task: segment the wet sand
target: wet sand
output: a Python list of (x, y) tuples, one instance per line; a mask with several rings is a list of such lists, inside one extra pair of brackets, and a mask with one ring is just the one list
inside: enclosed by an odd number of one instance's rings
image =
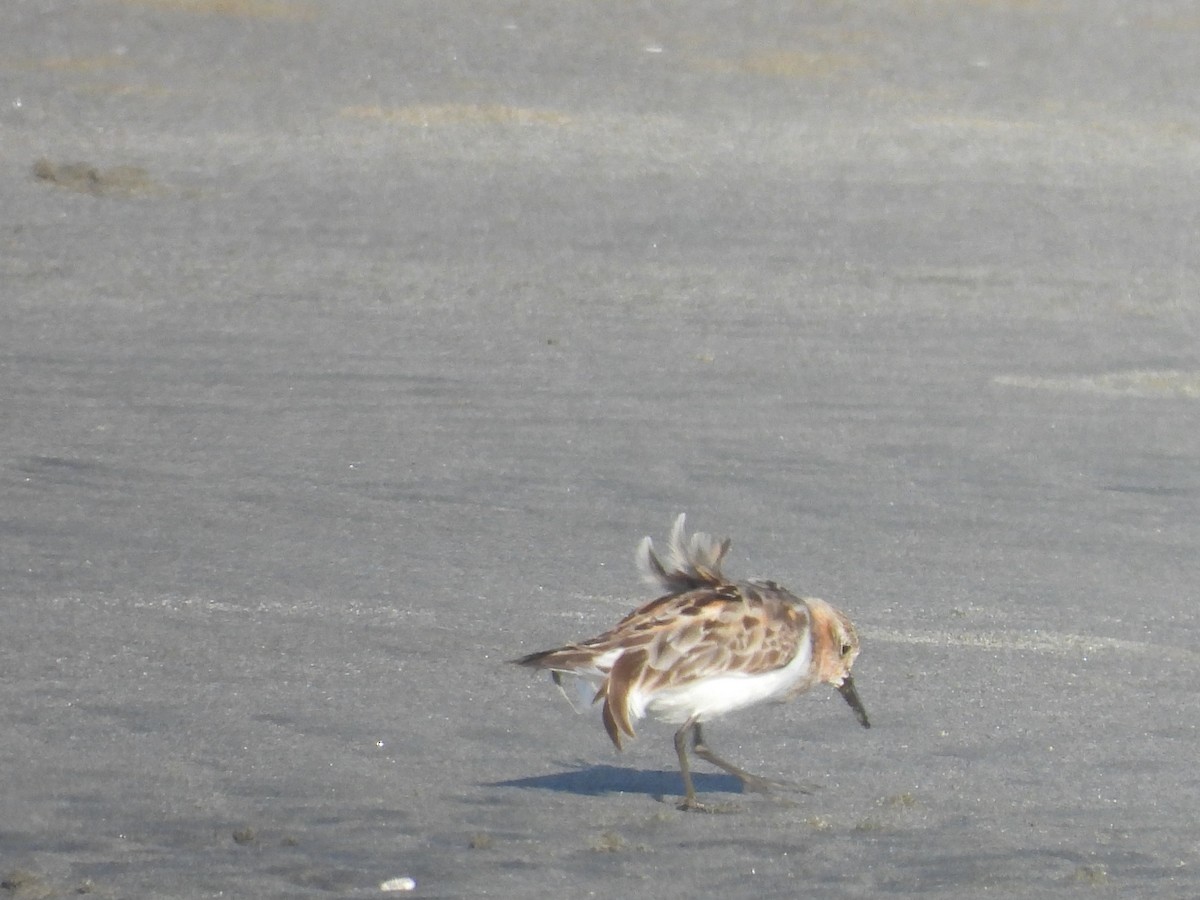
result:
[[(9, 5), (0, 32), (0, 348), (3, 571), (0, 892), (16, 897), (689, 897), (1192, 897), (1200, 893), (1197, 746), (1200, 616), (1200, 346), (1196, 18), (1188, 4), (950, 3), (684, 5), (256, 2), (112, 2)], [(625, 753), (614, 753), (596, 715), (576, 715), (549, 683), (504, 661), (603, 629), (646, 596), (631, 562), (641, 535), (662, 538), (679, 510), (698, 528), (734, 538), (726, 568), (830, 600), (853, 617), (864, 643), (855, 678), (874, 727), (865, 732), (831, 690), (711, 723), (705, 733), (717, 751), (758, 774), (804, 783), (809, 793), (739, 794), (734, 778), (699, 767), (695, 786), (727, 814), (682, 814), (669, 727), (643, 721)]]

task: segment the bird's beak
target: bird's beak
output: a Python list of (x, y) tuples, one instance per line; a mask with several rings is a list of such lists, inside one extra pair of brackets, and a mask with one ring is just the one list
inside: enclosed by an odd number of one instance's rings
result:
[(842, 683), (838, 688), (839, 692), (849, 705), (854, 711), (861, 725), (865, 728), (871, 728), (870, 723), (865, 709), (858, 695), (851, 677), (847, 675)]

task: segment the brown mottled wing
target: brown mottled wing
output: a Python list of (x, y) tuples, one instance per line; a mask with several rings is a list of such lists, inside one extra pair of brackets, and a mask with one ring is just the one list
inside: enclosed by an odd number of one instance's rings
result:
[(636, 648), (625, 652), (618, 658), (597, 693), (593, 703), (603, 698), (602, 718), (607, 733), (616, 747), (620, 749), (622, 745), (621, 736), (622, 732), (632, 737), (635, 733), (630, 720), (629, 692), (637, 682), (640, 672), (644, 667), (646, 660), (646, 649)]
[(648, 667), (658, 678), (648, 678), (644, 688), (681, 685), (728, 670), (751, 676), (786, 666), (795, 657), (807, 619), (807, 613), (786, 599), (778, 592), (746, 584), (729, 587), (733, 590), (718, 592), (697, 591), (679, 597), (681, 604), (678, 617), (658, 628), (649, 648)]
[(620, 748), (622, 732), (633, 737), (628, 698), (634, 689), (644, 693), (681, 686), (706, 677), (732, 671), (751, 676), (786, 666), (795, 656), (808, 621), (807, 611), (785, 592), (773, 586), (749, 583), (694, 590), (657, 599), (633, 612), (610, 631), (582, 645), (598, 655), (619, 646), (624, 650), (612, 667), (596, 695), (596, 701), (604, 700), (603, 717), (610, 738)]

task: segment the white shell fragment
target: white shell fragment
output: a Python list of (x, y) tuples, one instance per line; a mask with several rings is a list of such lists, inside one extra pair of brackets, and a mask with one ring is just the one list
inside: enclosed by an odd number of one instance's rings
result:
[(407, 876), (403, 876), (386, 880), (380, 884), (380, 890), (384, 892), (395, 892), (410, 891), (414, 890), (416, 886), (416, 881), (412, 878)]

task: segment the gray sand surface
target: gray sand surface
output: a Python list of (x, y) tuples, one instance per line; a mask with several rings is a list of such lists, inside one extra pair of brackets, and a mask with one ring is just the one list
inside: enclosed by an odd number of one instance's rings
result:
[[(1200, 18), (1191, 2), (528, 2), (264, 0), (10, 1), (0, 10), (0, 712), (0, 897), (382, 897), (386, 880), (412, 877), (415, 897), (1197, 897), (1200, 893), (1200, 265)], [(680, 814), (670, 727), (646, 721), (625, 753), (613, 751), (595, 715), (575, 715), (549, 683), (503, 661), (602, 630), (646, 596), (631, 561), (643, 533), (662, 539), (679, 510), (698, 528), (734, 538), (728, 572), (769, 577), (844, 608), (863, 636), (856, 680), (875, 727), (865, 732), (829, 689), (710, 724), (712, 747), (752, 771), (809, 785), (812, 793), (739, 794), (736, 780), (701, 765), (696, 787), (730, 814)]]

